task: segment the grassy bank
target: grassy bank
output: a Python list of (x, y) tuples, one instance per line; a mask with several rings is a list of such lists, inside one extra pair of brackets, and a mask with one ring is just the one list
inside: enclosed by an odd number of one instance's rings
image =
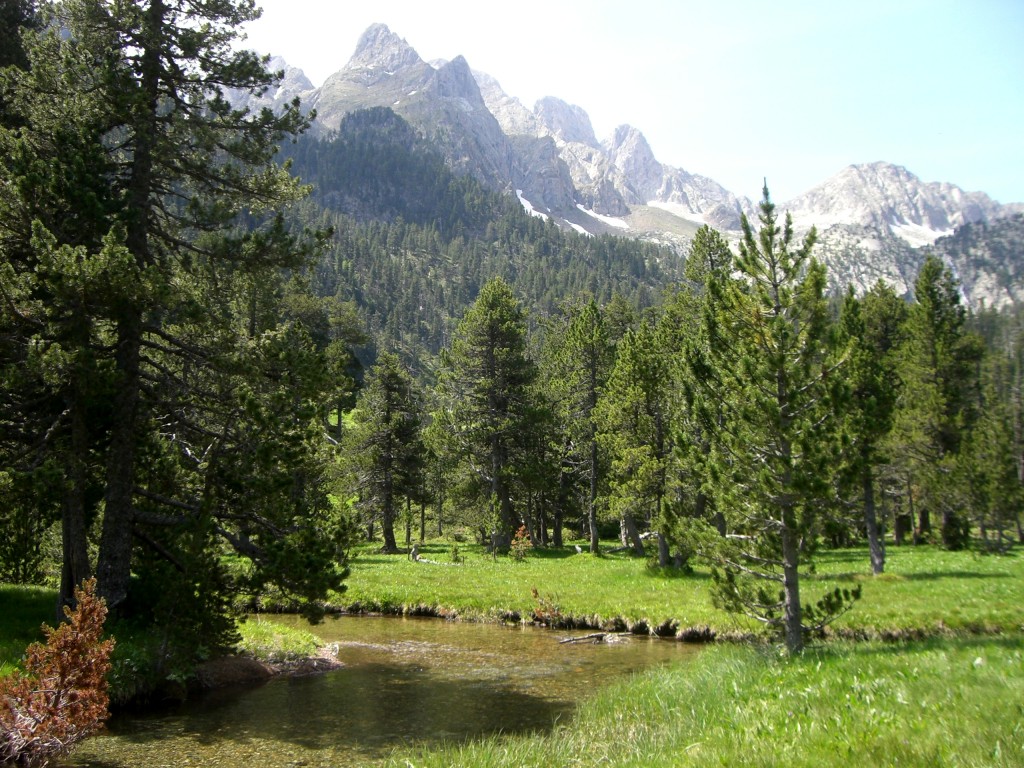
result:
[[(365, 546), (353, 561), (347, 591), (337, 599), (343, 606), (375, 611), (456, 613), (464, 618), (496, 618), (512, 612), (528, 617), (537, 604), (532, 589), (567, 616), (584, 617), (594, 625), (618, 616), (631, 623), (643, 620), (652, 627), (674, 619), (683, 627), (709, 626), (719, 633), (748, 632), (756, 627), (718, 610), (711, 604), (709, 573), (700, 569), (688, 576), (648, 566), (648, 562), (620, 553), (596, 557), (570, 549), (558, 551), (536, 550), (521, 563), (506, 557), (492, 558), (476, 545), (458, 544), (462, 564), (451, 564), (451, 542), (436, 542), (421, 547), (421, 555), (439, 564), (415, 563), (400, 555), (382, 555)], [(815, 600), (828, 588), (862, 583), (864, 595), (852, 612), (835, 624), (836, 632), (865, 637), (919, 636), (932, 634), (1017, 632), (1024, 629), (1024, 558), (1019, 555), (989, 556), (968, 552), (949, 552), (931, 547), (889, 547), (886, 574), (872, 577), (866, 548), (820, 552), (816, 573), (802, 583), (805, 600)]]
[(693, 664), (656, 670), (602, 690), (584, 705), (573, 720), (544, 735), (491, 738), (414, 753), (396, 752), (389, 765), (416, 768), (457, 765), (463, 768), (506, 766), (701, 766), (705, 765), (786, 766), (1018, 766), (1024, 763), (1024, 639), (1016, 638), (953, 638), (904, 643), (839, 643), (811, 649), (798, 659), (784, 659), (749, 646), (712, 646)]

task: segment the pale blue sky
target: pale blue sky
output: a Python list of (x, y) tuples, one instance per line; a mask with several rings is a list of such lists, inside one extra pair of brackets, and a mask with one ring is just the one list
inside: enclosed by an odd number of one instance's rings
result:
[(541, 96), (553, 95), (586, 109), (601, 140), (624, 122), (643, 131), (660, 162), (709, 176), (737, 194), (758, 198), (763, 176), (778, 202), (810, 189), (847, 165), (882, 160), (902, 165), (925, 181), (943, 181), (987, 193), (1001, 202), (1024, 202), (1024, 0), (903, 0), (732, 2), (677, 0), (581, 0), (493, 3), (476, 0), (370, 0), (258, 0), (265, 17), (248, 28), (250, 47), (283, 56), (317, 83), (346, 64), (361, 33), (373, 22), (385, 23), (428, 60), (463, 55), (472, 67), (490, 74), (529, 108)]

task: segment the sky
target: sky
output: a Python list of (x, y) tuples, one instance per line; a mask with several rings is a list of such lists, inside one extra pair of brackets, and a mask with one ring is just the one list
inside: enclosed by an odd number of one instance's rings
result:
[(643, 132), (659, 162), (712, 178), (736, 194), (757, 199), (766, 178), (773, 200), (784, 201), (810, 189), (850, 164), (884, 161), (902, 165), (926, 182), (950, 182), (968, 191), (984, 191), (1001, 203), (1024, 202), (1024, 0), (742, 0), (550, 0), (529, 3), (474, 0), (257, 0), (264, 17), (246, 26), (248, 48), (283, 57), (318, 85), (347, 63), (363, 31), (374, 22), (385, 23), (428, 61), (464, 56), (472, 68), (495, 76), (505, 92), (530, 107), (543, 96), (555, 96), (585, 109), (600, 140), (609, 137), (617, 125), (630, 124)]

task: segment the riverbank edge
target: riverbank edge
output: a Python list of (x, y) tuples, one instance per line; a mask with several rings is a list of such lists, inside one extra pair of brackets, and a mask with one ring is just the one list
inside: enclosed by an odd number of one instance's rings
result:
[[(347, 605), (333, 604), (325, 606), (325, 617), (393, 617), (420, 618), (459, 622), (536, 626), (554, 631), (585, 631), (659, 638), (670, 641), (694, 644), (731, 644), (755, 647), (772, 645), (772, 639), (767, 633), (735, 629), (725, 630), (707, 625), (682, 626), (675, 618), (656, 623), (648, 619), (604, 618), (597, 614), (573, 614), (542, 615), (535, 610), (525, 615), (515, 610), (493, 607), (485, 611), (470, 611), (420, 602), (409, 604), (376, 604), (358, 601)], [(181, 701), (204, 692), (222, 688), (259, 686), (277, 677), (300, 677), (327, 673), (345, 667), (338, 657), (338, 646), (334, 643), (321, 643), (313, 653), (292, 655), (285, 659), (242, 652), (199, 663), (183, 687), (171, 685), (157, 693), (156, 700)], [(953, 628), (940, 621), (933, 625), (912, 628), (828, 627), (816, 640), (823, 643), (864, 642), (897, 643), (975, 637), (1024, 637), (1024, 626), (1006, 627), (990, 624), (975, 624)], [(282, 604), (269, 608), (264, 604), (258, 614), (272, 621), (273, 615), (298, 615), (298, 610)], [(150, 695), (119, 703), (130, 708), (146, 707), (155, 703), (152, 690)], [(308, 630), (315, 635), (315, 625)]]
[(199, 663), (189, 682), (190, 691), (203, 691), (226, 687), (259, 684), (275, 677), (302, 677), (325, 673), (342, 668), (344, 664), (337, 659), (337, 644), (326, 644), (318, 647), (314, 654), (285, 660), (265, 660), (246, 654), (234, 654)]
[[(462, 609), (423, 602), (399, 604), (356, 601), (349, 604), (333, 604), (325, 606), (326, 616), (388, 616), (414, 618), (434, 618), (449, 621), (537, 626), (553, 630), (602, 632), (654, 637), (696, 644), (719, 643), (770, 643), (772, 638), (765, 632), (739, 628), (722, 628), (706, 624), (684, 625), (675, 617), (656, 622), (648, 618), (631, 619), (621, 616), (607, 618), (597, 614), (556, 614), (535, 610), (525, 614), (519, 611), (494, 606), (484, 611)], [(931, 624), (911, 627), (845, 626), (827, 626), (814, 639), (823, 641), (882, 642), (899, 642), (972, 637), (1024, 635), (1024, 624), (1009, 626), (993, 622), (970, 622), (957, 626), (950, 626), (940, 620)], [(294, 615), (299, 611), (288, 606), (264, 606), (258, 611), (267, 617), (276, 614)]]

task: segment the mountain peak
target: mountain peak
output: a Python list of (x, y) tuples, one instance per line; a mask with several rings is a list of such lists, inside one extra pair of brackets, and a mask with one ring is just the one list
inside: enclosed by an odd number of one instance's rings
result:
[(575, 142), (594, 147), (599, 146), (589, 116), (580, 106), (572, 105), (555, 97), (548, 96), (537, 101), (534, 110), (534, 114), (553, 135), (567, 142)]
[(463, 56), (459, 55), (437, 68), (434, 80), (434, 86), (439, 96), (446, 98), (451, 98), (464, 100), (473, 107), (477, 106), (486, 109), (477, 83), (467, 62)]
[(393, 33), (387, 25), (376, 22), (366, 29), (358, 41), (355, 51), (348, 64), (348, 68), (380, 68), (388, 72), (394, 72), (409, 66), (421, 63), (421, 58), (417, 53), (404, 39)]
[(612, 137), (606, 144), (606, 148), (612, 158), (614, 164), (631, 175), (641, 166), (655, 173), (660, 173), (660, 166), (643, 133), (634, 127), (624, 123), (616, 128)]
[(951, 233), (955, 227), (968, 223), (987, 220), (997, 215), (998, 205), (982, 192), (967, 192), (952, 184), (923, 181), (904, 167), (886, 162), (876, 162), (848, 166), (826, 181), (786, 204), (798, 222), (807, 225), (814, 222), (821, 230), (836, 224), (872, 227), (895, 234), (914, 246), (929, 244), (939, 237)]

